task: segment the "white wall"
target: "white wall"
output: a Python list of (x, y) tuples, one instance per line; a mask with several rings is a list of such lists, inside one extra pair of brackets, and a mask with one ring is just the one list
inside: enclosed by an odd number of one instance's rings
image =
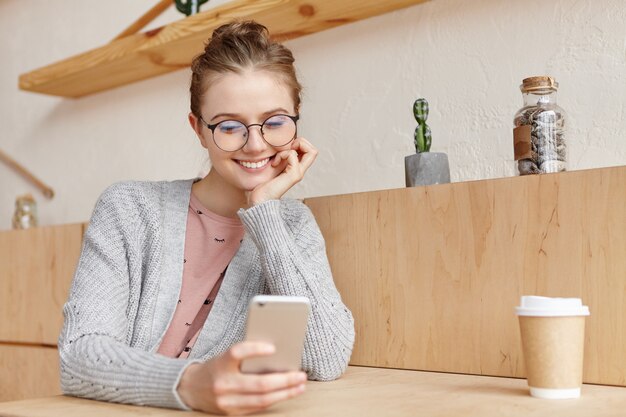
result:
[[(303, 182), (289, 194), (294, 198), (404, 187), (403, 156), (413, 153), (412, 134), (416, 124), (410, 111), (415, 97), (428, 97), (431, 110), (429, 121), (434, 137), (432, 150), (449, 153), (453, 182), (514, 175), (511, 138), (512, 115), (522, 103), (518, 85), (525, 76), (552, 74), (561, 85), (559, 103), (569, 115), (570, 127), (568, 134), (570, 170), (626, 164), (626, 3), (622, 0), (474, 0), (433, 0), (425, 4), (290, 41), (305, 89), (300, 131), (320, 148), (320, 157)], [(9, 228), (16, 195), (31, 191), (38, 200), (41, 225), (87, 221), (99, 193), (110, 183), (126, 179), (169, 179), (194, 177), (203, 169), (206, 158), (187, 123), (188, 101), (188, 71), (181, 71), (76, 100), (62, 99), (17, 90), (18, 75), (106, 43), (152, 5), (155, 0), (46, 0), (1, 0), (0, 9), (0, 147), (55, 188), (56, 197), (50, 202), (6, 167), (0, 165), (0, 230)], [(155, 23), (161, 24), (180, 17), (171, 9)]]

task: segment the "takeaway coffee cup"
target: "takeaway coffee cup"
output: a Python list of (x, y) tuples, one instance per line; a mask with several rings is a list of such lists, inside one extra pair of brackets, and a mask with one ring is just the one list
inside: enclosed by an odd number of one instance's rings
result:
[(530, 394), (534, 397), (549, 399), (557, 399), (576, 398), (580, 396), (582, 381), (585, 317), (590, 314), (587, 306), (583, 306), (581, 300), (577, 298), (553, 298), (534, 296), (523, 296), (519, 305), (516, 309), (519, 320), (524, 357)]

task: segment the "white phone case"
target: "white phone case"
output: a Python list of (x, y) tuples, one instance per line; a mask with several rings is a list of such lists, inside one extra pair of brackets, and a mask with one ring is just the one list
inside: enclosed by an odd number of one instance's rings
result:
[(301, 369), (301, 360), (310, 306), (309, 298), (303, 297), (257, 295), (251, 300), (249, 308), (246, 329), (246, 341), (265, 341), (274, 344), (276, 349), (275, 353), (269, 356), (251, 358), (243, 361), (240, 370), (245, 373), (259, 373), (297, 371)]

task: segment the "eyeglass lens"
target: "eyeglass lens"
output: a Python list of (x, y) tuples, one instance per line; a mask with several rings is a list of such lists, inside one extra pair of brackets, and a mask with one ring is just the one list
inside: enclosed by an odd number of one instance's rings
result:
[[(293, 140), (296, 135), (296, 123), (289, 117), (285, 115), (275, 115), (264, 121), (261, 127), (261, 133), (265, 141), (272, 146), (278, 147), (286, 145)], [(248, 138), (249, 133), (248, 129), (243, 123), (233, 120), (227, 120), (219, 123), (213, 131), (214, 140), (219, 148), (228, 151), (238, 150), (244, 146)]]

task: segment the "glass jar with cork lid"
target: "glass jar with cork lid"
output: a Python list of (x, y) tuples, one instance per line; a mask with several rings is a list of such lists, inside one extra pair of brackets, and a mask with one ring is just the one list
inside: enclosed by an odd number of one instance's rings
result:
[(525, 78), (520, 86), (523, 97), (523, 106), (514, 116), (514, 151), (519, 175), (561, 172), (566, 170), (567, 150), (564, 133), (566, 118), (565, 111), (555, 103), (558, 84), (552, 77), (546, 76)]

